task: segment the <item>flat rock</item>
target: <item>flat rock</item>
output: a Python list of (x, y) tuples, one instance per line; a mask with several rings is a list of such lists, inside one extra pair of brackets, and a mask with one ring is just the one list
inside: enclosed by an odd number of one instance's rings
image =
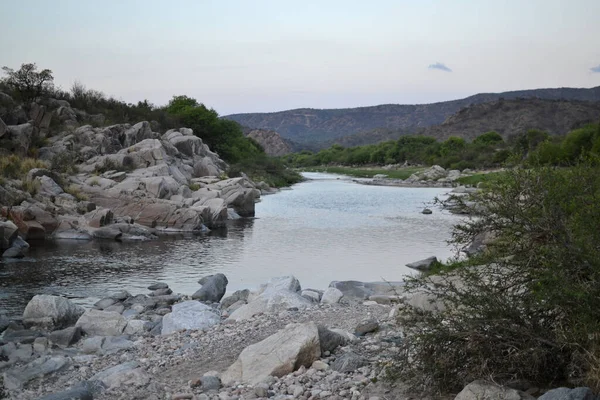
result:
[(56, 357), (44, 356), (33, 361), (20, 368), (10, 370), (4, 373), (4, 384), (6, 388), (13, 390), (22, 388), (24, 384), (34, 379), (48, 375), (63, 368), (69, 364), (69, 359), (64, 357)]
[(223, 373), (221, 379), (226, 385), (235, 382), (246, 382), (252, 384), (257, 384), (269, 376), (281, 377), (290, 373), (302, 366), (308, 367), (321, 356), (318, 328), (313, 322), (299, 324), (290, 324), (280, 331), (255, 344), (248, 346), (242, 351), (237, 360), (228, 370)]
[(116, 312), (103, 311), (92, 309), (85, 312), (79, 319), (76, 324), (76, 326), (81, 328), (82, 332), (88, 335), (107, 336), (117, 336), (121, 335), (127, 324), (127, 320), (120, 314)]
[(367, 360), (363, 357), (357, 354), (352, 352), (348, 352), (338, 356), (334, 362), (330, 364), (330, 368), (335, 371), (343, 373), (348, 372), (356, 371), (357, 369), (367, 365)]
[(455, 398), (455, 400), (495, 400), (499, 399), (508, 400), (534, 400), (534, 397), (521, 391), (481, 380), (477, 380), (467, 385)]
[(53, 343), (59, 346), (63, 347), (67, 347), (72, 345), (76, 343), (80, 340), (81, 336), (81, 331), (80, 327), (69, 327), (62, 330), (53, 331), (48, 335), (48, 339)]
[(431, 270), (432, 266), (438, 262), (437, 258), (434, 256), (428, 258), (407, 264), (405, 265), (409, 268), (422, 272), (427, 272)]
[(162, 320), (162, 327), (161, 334), (166, 335), (181, 330), (203, 330), (220, 323), (220, 316), (210, 307), (198, 301), (185, 301), (174, 305), (171, 313), (165, 315)]

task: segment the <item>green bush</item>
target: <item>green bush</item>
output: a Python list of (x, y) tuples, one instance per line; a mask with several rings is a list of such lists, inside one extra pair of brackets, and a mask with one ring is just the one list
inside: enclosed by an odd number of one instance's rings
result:
[(419, 390), (446, 392), (456, 391), (476, 379), (487, 378), (501, 383), (517, 379), (544, 386), (561, 384), (589, 386), (598, 391), (600, 387), (600, 255), (598, 251), (600, 215), (600, 167), (586, 163), (566, 169), (547, 167), (512, 170), (484, 191), (477, 194), (465, 206), (477, 211), (478, 216), (456, 227), (452, 241), (461, 249), (477, 236), (487, 232), (495, 234), (497, 238), (477, 259), (437, 275), (410, 279), (407, 285), (407, 293), (426, 295), (442, 308), (423, 309), (405, 301), (398, 315), (405, 336), (402, 349), (391, 371), (392, 376)]

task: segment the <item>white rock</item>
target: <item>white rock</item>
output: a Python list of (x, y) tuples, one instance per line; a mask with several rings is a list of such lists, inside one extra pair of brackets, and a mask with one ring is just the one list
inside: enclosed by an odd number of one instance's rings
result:
[(339, 289), (332, 287), (328, 287), (325, 291), (321, 300), (321, 303), (326, 304), (334, 304), (339, 303), (343, 296), (343, 294)]
[(197, 301), (186, 301), (173, 305), (171, 313), (167, 314), (163, 317), (161, 334), (166, 335), (181, 330), (203, 330), (220, 323), (220, 316), (211, 307)]
[(104, 311), (89, 309), (79, 319), (76, 324), (86, 334), (90, 336), (118, 336), (122, 334), (127, 324), (127, 320), (120, 314), (116, 312)]

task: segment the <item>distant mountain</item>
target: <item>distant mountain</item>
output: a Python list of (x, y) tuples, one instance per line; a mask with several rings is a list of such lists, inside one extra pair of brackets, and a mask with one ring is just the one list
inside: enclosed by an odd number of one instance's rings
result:
[(588, 102), (600, 102), (600, 86), (591, 89), (576, 88), (541, 89), (477, 94), (463, 99), (429, 104), (411, 105), (397, 105), (393, 104), (343, 109), (299, 109), (270, 113), (258, 113), (236, 114), (223, 117), (253, 128), (275, 130), (283, 137), (302, 144), (319, 144), (323, 146), (345, 136), (360, 134), (366, 139), (363, 132), (376, 130), (381, 138), (381, 132), (401, 130), (408, 133), (431, 126), (442, 124), (448, 118), (467, 106), (497, 101), (501, 98), (507, 100), (522, 98), (533, 98), (549, 100), (562, 100)]

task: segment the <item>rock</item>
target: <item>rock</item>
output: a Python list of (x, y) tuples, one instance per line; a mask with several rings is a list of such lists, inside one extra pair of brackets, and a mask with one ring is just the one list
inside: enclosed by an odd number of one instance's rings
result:
[(9, 258), (23, 258), (28, 251), (30, 247), (28, 243), (24, 241), (21, 237), (17, 236), (13, 241), (11, 247), (3, 252), (2, 257)]
[(304, 309), (313, 305), (312, 301), (302, 297), (299, 293), (284, 289), (273, 291), (269, 289), (253, 300), (232, 312), (228, 319), (238, 321), (248, 319), (258, 314), (268, 312), (279, 312), (294, 308), (299, 309)]
[(424, 208), (421, 213), (427, 215), (429, 215), (433, 213), (431, 209), (427, 208)]
[(363, 336), (367, 334), (378, 330), (379, 328), (379, 324), (377, 320), (373, 319), (369, 319), (358, 324), (355, 329), (355, 335), (358, 336)]
[(12, 369), (4, 373), (4, 383), (5, 387), (11, 390), (21, 389), (24, 384), (34, 379), (48, 375), (57, 371), (63, 368), (69, 364), (69, 359), (64, 357), (56, 357), (44, 356), (33, 361), (20, 368)]
[(81, 349), (85, 354), (98, 353), (102, 352), (102, 346), (106, 337), (100, 336), (93, 336), (87, 338), (83, 341)]
[(153, 296), (163, 296), (172, 294), (172, 290), (169, 288), (165, 288), (163, 289), (158, 289), (153, 291), (148, 295)]
[(98, 336), (117, 336), (121, 335), (127, 324), (127, 320), (119, 313), (91, 309), (86, 311), (79, 319), (76, 324), (76, 326), (81, 328), (82, 332), (91, 336), (97, 335)]
[(157, 282), (159, 283), (155, 283), (149, 286), (148, 285), (148, 289), (152, 291), (162, 289), (166, 289), (169, 287), (168, 284), (161, 282)]
[(484, 381), (478, 380), (467, 385), (455, 398), (455, 400), (495, 400), (499, 399), (508, 400), (534, 400), (534, 397), (526, 393), (513, 389)]
[(330, 368), (335, 371), (343, 373), (348, 372), (352, 372), (366, 365), (367, 365), (367, 360), (363, 357), (357, 354), (352, 352), (348, 352), (336, 358), (334, 362), (330, 364)]
[(346, 337), (338, 333), (334, 332), (323, 326), (319, 325), (318, 328), (319, 337), (321, 353), (331, 352), (339, 346), (345, 345), (349, 341)]
[(306, 289), (301, 291), (301, 296), (309, 300), (314, 303), (318, 303), (321, 301), (322, 293), (323, 292), (319, 293), (318, 291), (311, 289)]
[(317, 360), (312, 363), (311, 368), (312, 368), (319, 371), (324, 371), (328, 369), (329, 369), (329, 365), (326, 363), (320, 360)]
[(78, 327), (69, 327), (64, 329), (51, 332), (48, 336), (48, 339), (53, 343), (59, 346), (64, 347), (68, 347), (76, 343), (80, 340), (81, 336), (81, 329)]
[(0, 117), (0, 138), (1, 138), (5, 135), (8, 130), (8, 127), (2, 119)]
[(33, 343), (36, 338), (43, 336), (41, 332), (27, 329), (27, 330), (18, 329), (16, 330), (10, 329), (10, 325), (6, 330), (3, 335), (3, 341), (7, 342), (26, 343)]
[(212, 303), (217, 303), (221, 300), (225, 293), (228, 281), (225, 275), (219, 272), (218, 274), (207, 276), (201, 279), (199, 282), (203, 286), (192, 295), (192, 299)]
[(132, 386), (142, 386), (148, 383), (150, 380), (149, 376), (141, 369), (136, 361), (130, 361), (104, 370), (93, 376), (90, 380), (100, 381), (108, 388), (116, 388), (123, 385)]
[(14, 148), (15, 153), (21, 156), (26, 156), (30, 146), (34, 131), (34, 126), (28, 122), (24, 124), (8, 126), (8, 134), (12, 141)]
[(121, 314), (124, 312), (125, 308), (121, 303), (116, 303), (103, 309), (103, 311), (117, 312), (117, 313)]
[(242, 300), (245, 304), (248, 299), (250, 292), (247, 288), (243, 290), (239, 290), (233, 293), (232, 295), (222, 299), (221, 302), (221, 308), (223, 309), (227, 309), (234, 304)]
[(334, 304), (339, 303), (339, 302), (342, 298), (345, 295), (339, 289), (331, 287), (330, 287), (325, 290), (322, 297), (321, 302), (321, 303), (326, 304)]
[(219, 377), (215, 376), (204, 376), (200, 378), (201, 386), (203, 391), (218, 390), (221, 388), (221, 381)]
[(63, 190), (51, 177), (43, 175), (45, 176), (38, 176), (35, 180), (39, 182), (39, 193), (44, 196), (57, 196), (65, 192)]
[(107, 227), (103, 227), (93, 230), (93, 237), (97, 239), (120, 240), (123, 235), (123, 233), (118, 229), (109, 226)]
[(437, 257), (433, 256), (428, 258), (407, 264), (405, 265), (409, 268), (417, 270), (422, 272), (426, 272), (430, 271), (433, 265), (434, 265), (438, 262)]
[(190, 330), (203, 330), (220, 323), (220, 316), (210, 307), (197, 301), (184, 301), (184, 302), (173, 305), (171, 313), (167, 314), (163, 317), (161, 334), (166, 335), (183, 329)]
[(9, 318), (4, 315), (0, 314), (0, 333), (4, 332), (7, 329), (11, 322)]
[(109, 336), (104, 338), (101, 345), (101, 354), (111, 354), (134, 347), (134, 343), (131, 341), (127, 335), (122, 336)]
[(83, 314), (84, 310), (81, 306), (76, 305), (69, 300), (63, 297), (48, 295), (36, 295), (30, 300), (25, 309), (23, 315), (23, 323), (27, 326), (32, 327), (39, 327), (50, 330), (65, 328), (76, 323), (79, 317)]
[(268, 337), (262, 341), (247, 347), (242, 351), (237, 360), (221, 377), (222, 381), (226, 384), (234, 382), (246, 382), (252, 384), (257, 384), (267, 377), (272, 376), (280, 377), (290, 373), (302, 366), (308, 367), (321, 356), (318, 328), (313, 322), (300, 324), (291, 324), (282, 330)]
[(437, 180), (446, 177), (448, 173), (447, 172), (444, 168), (438, 165), (434, 165), (428, 169), (417, 174), (421, 180)]
[(70, 389), (57, 393), (47, 395), (37, 400), (93, 400), (94, 394), (101, 391), (106, 387), (100, 383), (96, 383), (96, 385), (92, 382), (85, 381), (81, 382), (74, 387)]
[(338, 289), (343, 293), (345, 298), (348, 299), (364, 300), (373, 295), (397, 295), (398, 292), (402, 290), (405, 282), (389, 282), (391, 281), (373, 282), (347, 281), (334, 281), (330, 283), (329, 287), (333, 287)]
[(571, 389), (564, 387), (563, 387), (550, 390), (537, 399), (540, 400), (596, 400), (599, 398), (594, 395), (591, 389), (587, 387), (579, 387)]
[(107, 297), (98, 301), (94, 304), (94, 308), (96, 309), (103, 310), (115, 304), (118, 300), (115, 299), (111, 297)]
[(33, 351), (37, 353), (41, 353), (45, 352), (48, 347), (48, 339), (45, 337), (39, 337), (34, 340), (33, 347)]
[(108, 297), (109, 297), (118, 301), (123, 301), (130, 297), (131, 297), (131, 295), (128, 291), (124, 290), (123, 290), (116, 292), (109, 295)]
[(127, 325), (124, 330), (124, 333), (128, 335), (138, 335), (143, 334), (149, 331), (149, 325), (148, 321), (132, 319), (128, 321)]

